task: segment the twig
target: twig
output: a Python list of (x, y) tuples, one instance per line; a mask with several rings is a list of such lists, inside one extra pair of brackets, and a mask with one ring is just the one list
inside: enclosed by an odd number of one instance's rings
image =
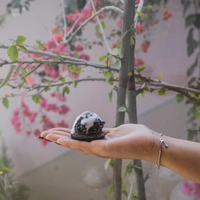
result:
[(134, 20), (134, 27), (136, 27), (138, 20), (139, 16), (138, 16), (137, 12), (141, 12), (142, 8), (143, 8), (144, 0), (140, 0), (138, 7), (136, 11), (135, 17)]
[(66, 33), (67, 24), (66, 21), (65, 8), (65, 4), (64, 0), (61, 0), (63, 8), (62, 14), (64, 26), (64, 32), (63, 30), (64, 34), (64, 38), (65, 38), (67, 34)]
[[(98, 16), (97, 14), (96, 17), (96, 18), (99, 25), (102, 36), (105, 44), (107, 48), (109, 53), (111, 54), (111, 50), (105, 35), (102, 25)], [(92, 7), (94, 11), (95, 14), (96, 12), (96, 8), (95, 8), (93, 0), (91, 0)]]
[[(32, 70), (26, 74), (26, 77), (33, 73), (35, 71), (42, 65), (44, 64), (42, 63), (39, 64), (39, 65)], [(23, 78), (25, 78), (24, 76)]]
[(72, 39), (77, 33), (78, 32), (85, 26), (94, 18), (102, 12), (106, 11), (107, 10), (112, 10), (117, 12), (121, 14), (122, 15), (123, 15), (123, 11), (120, 9), (114, 6), (107, 6), (103, 8), (102, 8), (95, 13), (95, 14), (91, 16), (77, 28), (65, 42), (65, 44), (71, 41)]
[[(85, 61), (85, 60), (73, 57), (60, 55), (59, 57), (63, 59), (62, 63), (68, 63), (66, 62), (73, 64), (89, 66), (97, 68), (101, 68), (103, 69), (106, 67), (102, 64), (99, 64), (88, 61)], [(53, 58), (57, 58), (58, 56), (57, 54), (43, 51), (39, 50), (37, 50), (26, 48), (26, 51), (30, 53), (39, 54), (43, 56), (47, 56)], [(10, 46), (0, 45), (0, 48), (8, 49), (9, 47)], [(1, 66), (7, 63), (0, 63), (0, 67)], [(117, 71), (119, 70), (113, 68), (112, 70)], [(18, 61), (14, 62), (16, 63), (20, 62)], [(109, 65), (109, 69), (111, 68)]]
[(64, 37), (63, 42), (66, 43), (67, 43), (66, 39), (67, 39), (72, 32), (73, 32), (75, 27), (79, 21), (85, 8), (87, 7), (90, 2), (89, 0), (85, 5), (80, 14), (76, 21), (74, 22), (71, 28), (68, 33), (67, 32), (65, 36), (64, 34)]
[(46, 64), (67, 64), (82, 65), (92, 67), (97, 69), (101, 69), (111, 71), (116, 72), (120, 71), (118, 69), (110, 66), (106, 67), (104, 65), (95, 63), (92, 64), (91, 62), (87, 62), (83, 60), (82, 61), (82, 62), (73, 61), (65, 60), (60, 61), (58, 60), (47, 60), (39, 61), (35, 60), (33, 61), (16, 61), (12, 62), (6, 61), (2, 63), (0, 63), (1, 66), (5, 65), (20, 64), (25, 64), (27, 63), (28, 65), (37, 63), (41, 64), (39, 63)]

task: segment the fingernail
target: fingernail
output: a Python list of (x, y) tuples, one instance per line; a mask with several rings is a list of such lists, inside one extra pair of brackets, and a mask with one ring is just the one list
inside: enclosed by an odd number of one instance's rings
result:
[(40, 136), (37, 138), (45, 140), (49, 142), (53, 142), (52, 141), (47, 139)]

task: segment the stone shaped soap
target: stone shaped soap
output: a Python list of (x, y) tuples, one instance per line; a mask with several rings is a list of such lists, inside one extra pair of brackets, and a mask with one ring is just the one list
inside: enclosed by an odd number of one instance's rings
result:
[(87, 141), (89, 142), (93, 140), (104, 139), (105, 134), (102, 130), (103, 126), (104, 128), (105, 121), (104, 121), (95, 113), (87, 111), (84, 112), (78, 116), (76, 118), (73, 124), (71, 131), (71, 135), (72, 139), (80, 140), (83, 141)]

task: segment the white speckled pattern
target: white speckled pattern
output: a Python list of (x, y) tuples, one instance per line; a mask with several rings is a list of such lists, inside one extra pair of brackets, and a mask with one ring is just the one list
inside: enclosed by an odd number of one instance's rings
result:
[(74, 134), (75, 132), (75, 127), (78, 121), (82, 116), (83, 119), (81, 120), (81, 124), (84, 125), (87, 130), (86, 134), (87, 134), (89, 129), (95, 124), (93, 123), (97, 121), (97, 119), (98, 119), (102, 121), (103, 121), (97, 114), (89, 111), (86, 111), (76, 117), (75, 121), (74, 122), (71, 130), (71, 134)]

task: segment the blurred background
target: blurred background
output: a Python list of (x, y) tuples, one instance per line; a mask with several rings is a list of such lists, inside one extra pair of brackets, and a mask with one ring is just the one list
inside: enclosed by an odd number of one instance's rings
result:
[[(105, 159), (90, 157), (62, 147), (58, 145), (50, 143), (42, 145), (40, 140), (33, 135), (29, 135), (21, 133), (17, 133), (11, 124), (11, 119), (14, 109), (20, 106), (21, 97), (15, 97), (9, 100), (9, 110), (0, 105), (0, 126), (5, 146), (7, 150), (6, 154), (10, 159), (12, 163), (12, 167), (13, 181), (17, 184), (24, 184), (28, 188), (26, 192), (31, 196), (27, 199), (34, 200), (76, 200), (80, 199), (89, 200), (94, 200), (111, 199), (108, 195), (108, 188), (111, 184), (112, 176), (112, 169), (104, 169)], [(179, 0), (168, 0), (167, 9), (174, 15), (171, 19), (163, 23), (159, 23), (152, 30), (151, 35), (152, 41), (148, 53), (141, 52), (140, 55), (147, 65), (147, 71), (143, 72), (153, 77), (157, 77), (159, 73), (163, 74), (163, 81), (175, 84), (186, 85), (188, 81), (186, 75), (187, 70), (195, 58), (193, 57), (188, 58), (186, 42), (187, 32), (185, 26), (183, 15), (183, 8)], [(6, 20), (0, 28), (0, 44), (11, 45), (13, 40), (19, 35), (24, 35), (27, 39), (26, 44), (31, 46), (36, 44), (36, 40), (47, 41), (50, 36), (50, 31), (55, 25), (56, 17), (62, 14), (63, 10), (62, 2), (54, 0), (35, 0), (30, 3), (29, 10), (23, 12), (17, 16), (7, 15)], [(139, 122), (156, 131), (172, 137), (187, 139), (187, 129), (186, 125), (188, 108), (184, 103), (177, 104), (173, 93), (168, 92), (166, 96), (162, 97), (155, 94), (149, 94), (144, 97), (138, 96), (137, 101), (137, 106)], [(65, 118), (70, 128), (76, 116), (86, 110), (96, 112), (106, 123), (105, 127), (112, 127), (115, 123), (116, 104), (115, 103), (116, 97), (113, 93), (113, 99), (111, 103), (108, 97), (111, 87), (107, 84), (103, 82), (84, 82), (79, 84), (76, 89), (71, 89), (70, 95), (67, 95), (67, 104), (70, 109)], [(149, 172), (150, 179), (146, 181), (147, 193), (147, 199), (171, 200), (175, 199), (191, 199), (181, 194), (181, 198), (174, 197), (176, 191), (180, 192), (179, 188), (183, 178), (177, 175), (169, 170), (162, 168), (158, 171), (155, 166), (147, 162), (144, 162), (144, 172), (146, 176)], [(90, 61), (97, 61), (100, 55), (105, 54), (106, 47), (96, 47), (92, 50), (85, 50), (90, 56)], [(95, 38), (94, 29), (94, 25), (90, 25), (84, 28), (83, 33), (84, 37)], [(0, 0), (0, 15), (5, 13), (7, 6), (12, 0)], [(0, 59), (9, 59), (5, 49), (0, 49)], [(128, 187), (131, 185), (134, 175), (130, 175), (124, 179)], [(6, 87), (0, 88), (0, 96), (5, 95), (10, 90)], [(1, 68), (0, 79), (6, 75), (7, 71), (6, 67)], [(31, 109), (35, 110), (36, 106), (31, 100), (27, 100), (27, 103)], [(106, 32), (110, 30), (112, 26), (112, 20), (108, 20)], [(162, 18), (163, 12), (167, 7), (161, 7), (158, 15)], [(137, 38), (137, 45), (143, 40), (140, 34)], [(50, 113), (52, 119), (58, 119), (54, 113)], [(125, 160), (123, 166), (131, 161)], [(17, 197), (13, 199), (24, 199)]]

